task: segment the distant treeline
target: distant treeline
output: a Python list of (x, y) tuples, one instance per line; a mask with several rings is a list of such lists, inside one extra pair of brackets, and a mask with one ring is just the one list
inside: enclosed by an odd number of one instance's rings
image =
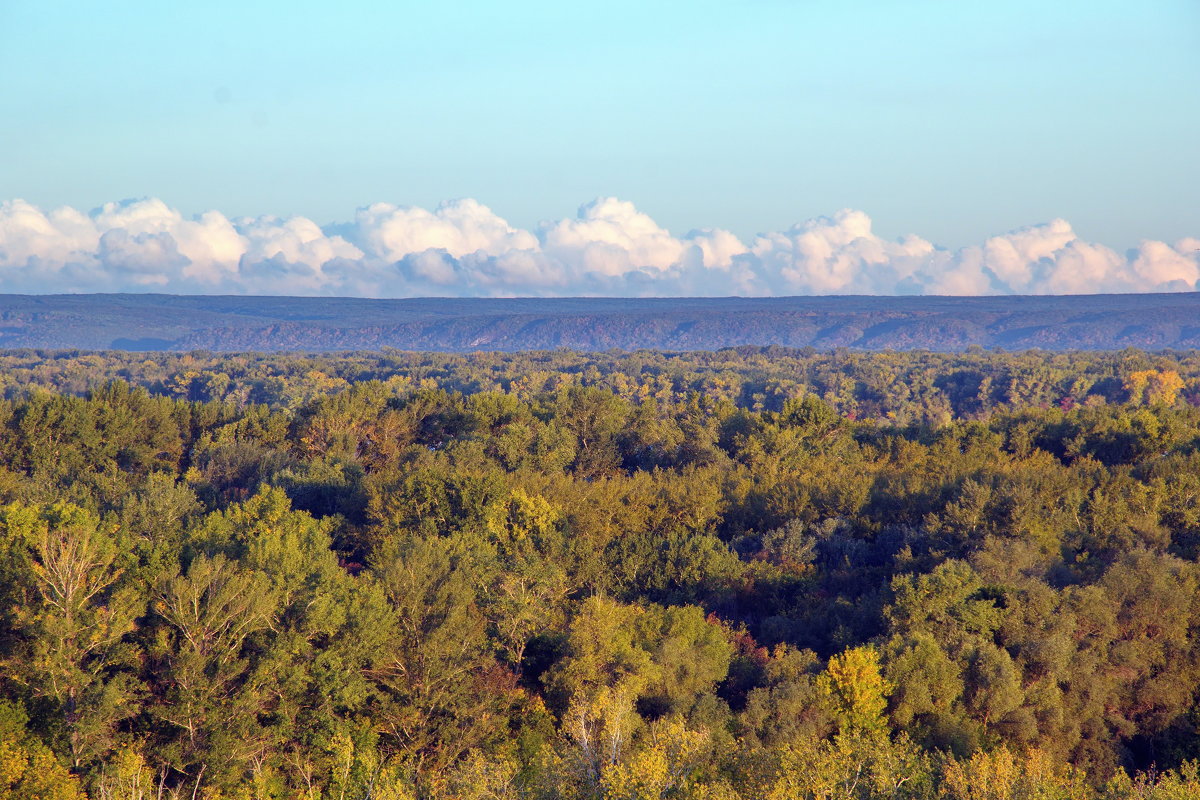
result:
[(116, 380), (145, 388), (152, 395), (192, 401), (293, 408), (364, 382), (384, 382), (393, 393), (433, 388), (464, 395), (499, 391), (525, 400), (573, 385), (601, 388), (631, 402), (685, 403), (695, 396), (749, 410), (779, 411), (786, 400), (813, 393), (850, 420), (873, 420), (880, 423), (943, 425), (953, 420), (976, 419), (1005, 408), (1156, 403), (1162, 400), (1200, 405), (1200, 351), (1103, 351), (993, 353), (975, 347), (959, 355), (918, 351), (877, 353), (843, 350), (828, 352), (772, 346), (686, 352), (587, 353), (564, 350), (516, 353), (418, 353), (398, 351), (298, 354), (143, 353), (27, 350), (0, 351), (0, 395), (15, 400), (38, 388), (82, 396)]
[(420, 298), (392, 299), (124, 294), (62, 295), (0, 295), (0, 347), (191, 351), (205, 348), (221, 352), (378, 350), (385, 347), (435, 351), (523, 351), (565, 348), (596, 352), (611, 349), (709, 350), (746, 345), (781, 345), (795, 347), (959, 351), (973, 345), (1014, 350), (1037, 348), (1051, 350), (1200, 348), (1200, 292), (1158, 294), (953, 297), (919, 296), (676, 297), (672, 298)]
[(0, 797), (111, 800), (186, 798), (686, 800), (901, 800), (1179, 800), (1200, 796), (1200, 366), (1198, 353), (871, 354), (751, 348), (707, 353), (346, 354), (310, 357), (7, 352), (0, 364)]

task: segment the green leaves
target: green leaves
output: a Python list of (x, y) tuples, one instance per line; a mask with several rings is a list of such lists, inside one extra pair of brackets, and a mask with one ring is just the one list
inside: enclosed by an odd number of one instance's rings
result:
[(127, 666), (122, 639), (134, 630), (134, 620), (142, 611), (137, 587), (122, 580), (116, 532), (82, 509), (65, 503), (35, 509), (13, 504), (0, 511), (0, 525), (8, 569), (24, 574), (26, 603), (14, 614), (13, 625), (22, 638), (7, 664), (16, 680), (36, 696), (48, 699), (56, 712), (51, 727), (75, 768), (93, 761), (114, 748), (117, 724), (137, 712), (131, 702), (137, 694), (136, 680), (121, 668)]
[[(1122, 767), (1171, 766), (1197, 754), (1200, 708), (1200, 499), (1200, 412), (1186, 405), (1200, 371), (1194, 354), (1118, 357), (1030, 354), (822, 354), (748, 349), (705, 354), (360, 354), (287, 358), (243, 356), (3, 356), (11, 400), (0, 401), (0, 497), (21, 499), (0, 510), (0, 693), (29, 712), (0, 747), (0, 796), (42, 772), (55, 784), (67, 763), (100, 798), (121, 798), (150, 782), (184, 798), (448, 798), (855, 798), (986, 797), (991, 784), (1085, 791), (1068, 761), (1100, 782)], [(1105, 800), (1187, 793), (1191, 772), (1113, 783)], [(43, 393), (22, 398), (21, 380), (82, 387), (116, 370), (149, 388), (112, 384), (84, 399)], [(1171, 406), (1145, 380), (1137, 409), (1126, 405), (1123, 377), (1139, 371), (1181, 376)], [(150, 396), (154, 393), (222, 400), (198, 404)]]
[(371, 572), (391, 607), (390, 630), (368, 672), (383, 693), (375, 718), (390, 740), (415, 764), (432, 769), (445, 767), (469, 748), (500, 734), (493, 719), (510, 699), (512, 680), (493, 659), (486, 633), (486, 619), (478, 606), (470, 556), (457, 539), (407, 538), (387, 543), (378, 553)]

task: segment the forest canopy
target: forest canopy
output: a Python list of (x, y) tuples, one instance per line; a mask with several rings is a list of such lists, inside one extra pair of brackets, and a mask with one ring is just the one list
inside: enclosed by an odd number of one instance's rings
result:
[(0, 365), (0, 796), (19, 798), (578, 798), (864, 798), (1190, 798), (1200, 790), (1200, 352), (877, 354), (743, 347), (715, 352), (236, 355), (5, 351)]

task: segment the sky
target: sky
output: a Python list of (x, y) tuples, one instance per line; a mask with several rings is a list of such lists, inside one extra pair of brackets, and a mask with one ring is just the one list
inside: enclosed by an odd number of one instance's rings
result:
[[(0, 291), (127, 289), (378, 294), (645, 293), (1018, 292), (1195, 290), (1200, 277), (1200, 62), (1200, 0), (988, 2), (942, 0), (495, 2), (88, 2), (0, 0)], [(404, 263), (443, 259), (442, 282), (417, 280)], [(1004, 241), (1040, 241), (1013, 256)], [(696, 242), (723, 240), (720, 255)]]

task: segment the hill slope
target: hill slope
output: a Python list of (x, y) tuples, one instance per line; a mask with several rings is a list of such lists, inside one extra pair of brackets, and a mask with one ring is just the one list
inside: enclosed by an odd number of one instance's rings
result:
[(969, 346), (1058, 349), (1200, 348), (1200, 293), (1179, 294), (1006, 297), (925, 297), (641, 298), (395, 299), (192, 296), (137, 294), (85, 295), (0, 295), (0, 347), (150, 350), (278, 351), (291, 350), (319, 351), (382, 348), (453, 351), (548, 349), (710, 349), (747, 344), (826, 348), (961, 350)]

